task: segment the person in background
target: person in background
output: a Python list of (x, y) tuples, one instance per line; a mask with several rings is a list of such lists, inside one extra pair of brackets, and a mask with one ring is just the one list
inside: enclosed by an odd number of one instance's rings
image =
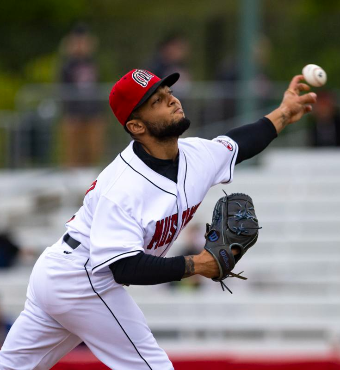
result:
[(0, 349), (5, 339), (7, 332), (7, 327), (1, 307), (0, 305)]
[(62, 40), (61, 47), (61, 52), (63, 55), (63, 60), (60, 72), (60, 82), (63, 84), (62, 89), (62, 106), (63, 110), (62, 127), (62, 140), (63, 164), (68, 167), (75, 166), (85, 166), (96, 165), (100, 161), (104, 147), (105, 121), (103, 115), (103, 104), (98, 98), (99, 69), (94, 57), (97, 46), (97, 40), (90, 32), (87, 26), (83, 24), (79, 24)]
[[(0, 269), (5, 268), (7, 268), (13, 266), (16, 262), (19, 256), (20, 252), (20, 248), (14, 243), (9, 235), (5, 232), (1, 232), (0, 235)], [(1, 320), (1, 311), (0, 313), (0, 322)]]
[(153, 56), (146, 65), (146, 70), (153, 71), (158, 76), (164, 77), (177, 72), (180, 73), (181, 77), (180, 81), (174, 87), (174, 92), (181, 100), (183, 104), (187, 106), (187, 112), (192, 115), (192, 103), (187, 100), (187, 94), (190, 89), (192, 80), (192, 76), (189, 70), (188, 62), (191, 54), (190, 46), (189, 42), (185, 36), (179, 33), (172, 33), (162, 39), (157, 46)]
[[(0, 270), (9, 268), (14, 265), (17, 261), (20, 253), (20, 248), (12, 240), (9, 234), (4, 231), (0, 231)], [(5, 320), (2, 308), (1, 301), (1, 295), (0, 297), (0, 349), (4, 341), (7, 333), (7, 327), (9, 324)]]
[[(271, 80), (267, 72), (270, 61), (272, 50), (272, 45), (270, 40), (264, 35), (260, 34), (252, 46), (252, 56), (255, 67), (255, 73), (250, 87), (256, 101), (256, 109), (262, 109), (266, 107), (268, 99), (271, 95), (273, 91), (273, 88)], [(214, 119), (229, 119), (234, 117), (237, 113), (237, 102), (238, 84), (240, 81), (241, 75), (241, 71), (240, 69), (242, 64), (237, 56), (232, 54), (228, 51), (225, 58), (218, 65), (215, 75), (216, 80), (225, 83), (225, 91), (234, 92), (235, 96), (224, 99), (223, 103), (224, 107), (223, 117), (218, 117)]]
[(188, 68), (188, 59), (190, 55), (190, 47), (188, 42), (186, 38), (179, 34), (174, 34), (168, 36), (159, 43), (154, 56), (148, 64), (147, 69), (153, 71), (157, 75), (163, 77), (171, 74), (175, 72), (179, 72), (181, 76), (181, 85), (191, 80), (191, 75)]
[(318, 93), (318, 101), (314, 108), (313, 112), (309, 115), (308, 120), (311, 128), (310, 133), (310, 144), (315, 147), (340, 147), (340, 116), (339, 107), (337, 106), (336, 97), (332, 92), (324, 90)]

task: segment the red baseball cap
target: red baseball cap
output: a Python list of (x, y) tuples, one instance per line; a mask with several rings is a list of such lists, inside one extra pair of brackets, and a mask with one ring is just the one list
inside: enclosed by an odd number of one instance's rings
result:
[(137, 109), (144, 103), (154, 94), (158, 87), (163, 85), (170, 86), (177, 82), (180, 76), (179, 73), (174, 73), (162, 79), (146, 70), (134, 69), (126, 74), (118, 81), (115, 84), (110, 92), (109, 101), (112, 111), (120, 123), (124, 126), (133, 110)]

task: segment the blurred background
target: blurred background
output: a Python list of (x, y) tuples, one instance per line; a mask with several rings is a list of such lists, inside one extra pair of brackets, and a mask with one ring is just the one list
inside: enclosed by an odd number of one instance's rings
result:
[[(169, 354), (177, 369), (291, 369), (339, 369), (340, 365), (340, 124), (339, 108), (340, 88), (339, 46), (340, 0), (242, 0), (178, 1), (164, 2), (129, 0), (52, 0), (12, 1), (4, 0), (0, 4), (0, 346), (7, 331), (23, 307), (30, 271), (39, 254), (58, 239), (64, 231), (64, 224), (82, 204), (84, 193), (99, 173), (131, 140), (111, 113), (108, 102), (108, 94), (114, 82), (133, 68), (148, 69), (161, 77), (176, 71), (182, 74), (174, 89), (192, 123), (188, 136), (212, 138), (236, 126), (253, 122), (278, 106), (291, 78), (309, 63), (319, 64), (328, 73), (328, 82), (324, 88), (312, 88), (320, 96), (313, 112), (298, 123), (286, 129), (264, 153), (252, 160), (237, 166), (232, 185), (213, 187), (170, 255), (199, 253), (204, 243), (204, 229), (217, 199), (227, 192), (244, 192), (252, 195), (262, 227), (258, 243), (236, 267), (248, 277), (248, 281), (225, 281), (234, 294), (222, 292), (219, 285), (209, 280), (193, 277), (180, 283), (151, 287), (127, 287), (141, 307), (156, 338)], [(83, 347), (69, 354), (55, 369), (83, 368), (104, 369), (89, 353)]]

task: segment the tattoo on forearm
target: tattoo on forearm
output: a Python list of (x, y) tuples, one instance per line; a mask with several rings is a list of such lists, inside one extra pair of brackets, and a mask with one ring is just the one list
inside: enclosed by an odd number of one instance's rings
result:
[(189, 277), (195, 274), (195, 265), (192, 254), (189, 256), (185, 256), (185, 274), (184, 272), (183, 278)]
[(288, 117), (285, 113), (281, 113), (281, 118), (283, 126), (286, 126), (288, 122)]

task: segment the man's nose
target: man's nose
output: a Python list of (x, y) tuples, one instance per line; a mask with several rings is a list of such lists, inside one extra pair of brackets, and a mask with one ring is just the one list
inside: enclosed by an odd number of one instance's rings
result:
[(171, 95), (169, 101), (169, 105), (173, 105), (178, 102), (180, 101), (175, 97), (176, 96)]

